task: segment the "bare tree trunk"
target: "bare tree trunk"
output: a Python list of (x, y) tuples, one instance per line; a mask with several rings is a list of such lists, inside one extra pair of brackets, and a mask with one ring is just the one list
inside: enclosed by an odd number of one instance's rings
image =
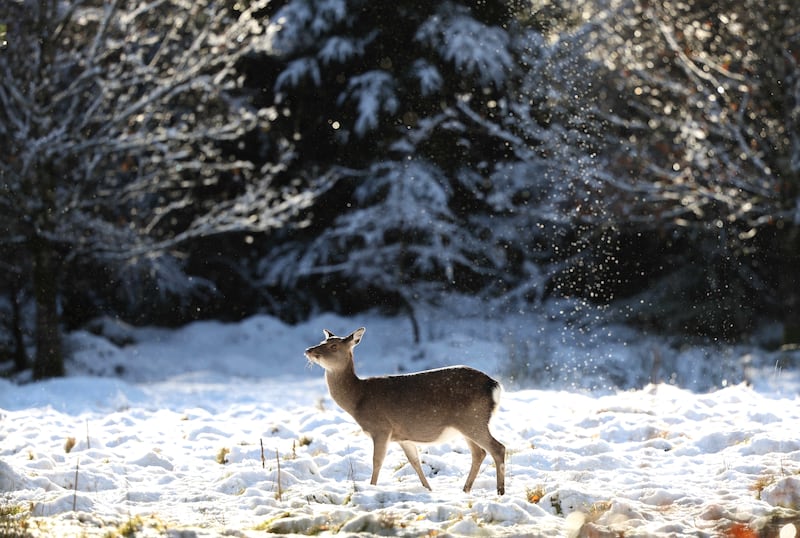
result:
[(64, 376), (64, 365), (57, 305), (57, 280), (54, 253), (45, 240), (34, 240), (33, 255), (33, 281), (36, 310), (36, 327), (35, 332), (36, 354), (33, 369), (33, 375), (34, 379)]
[(11, 321), (12, 325), (11, 329), (15, 347), (14, 352), (15, 371), (19, 372), (25, 370), (28, 366), (28, 358), (25, 347), (22, 325), (21, 300), (21, 291), (18, 280), (15, 276), (15, 281), (11, 291), (12, 320)]
[[(800, 344), (800, 288), (796, 269), (781, 270), (780, 277), (779, 291), (783, 298), (784, 323), (783, 334), (783, 344), (795, 346)], [(786, 266), (790, 268), (797, 268), (797, 262), (800, 258), (800, 227), (793, 227), (784, 243)]]

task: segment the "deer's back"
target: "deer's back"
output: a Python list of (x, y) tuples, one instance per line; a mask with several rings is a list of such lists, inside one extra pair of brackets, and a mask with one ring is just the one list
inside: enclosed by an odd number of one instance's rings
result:
[(478, 424), (485, 426), (497, 406), (497, 392), (499, 383), (484, 373), (468, 367), (457, 366), (403, 375), (367, 378), (363, 380), (365, 389), (354, 415), (365, 431), (391, 424), (393, 438), (397, 440), (407, 439), (422, 442), (433, 442), (443, 437), (448, 430), (466, 431)]

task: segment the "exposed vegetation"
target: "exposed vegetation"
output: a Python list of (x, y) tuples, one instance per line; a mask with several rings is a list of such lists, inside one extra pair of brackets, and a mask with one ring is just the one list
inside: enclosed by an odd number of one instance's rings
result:
[(10, 503), (5, 497), (0, 500), (0, 538), (31, 538), (29, 519), (30, 510), (25, 507)]

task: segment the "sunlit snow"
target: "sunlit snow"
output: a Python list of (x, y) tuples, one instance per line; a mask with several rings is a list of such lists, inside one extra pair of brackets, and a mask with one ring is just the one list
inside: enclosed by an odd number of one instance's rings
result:
[[(643, 384), (639, 389), (576, 389), (562, 376), (539, 382), (509, 378), (510, 343), (495, 336), (502, 325), (470, 320), (426, 326), (423, 345), (413, 345), (408, 321), (372, 315), (351, 318), (324, 315), (293, 327), (263, 315), (232, 324), (202, 321), (174, 331), (105, 324), (106, 339), (81, 331), (67, 338), (72, 355), (67, 378), (20, 385), (0, 381), (0, 503), (31, 509), (31, 533), (43, 536), (103, 536), (131, 520), (141, 528), (137, 536), (263, 536), (268, 533), (477, 536), (795, 536), (800, 496), (800, 409), (795, 371), (760, 367), (749, 358), (750, 383), (732, 383), (716, 391), (691, 391), (665, 383)], [(487, 457), (470, 495), (460, 491), (471, 460), (467, 446), (460, 440), (421, 448), (421, 462), (434, 491), (424, 489), (398, 446), (391, 446), (377, 485), (370, 486), (371, 443), (351, 418), (330, 400), (320, 367), (309, 365), (301, 352), (321, 340), (323, 327), (343, 334), (363, 324), (369, 329), (356, 352), (356, 369), (361, 375), (388, 374), (460, 362), (481, 368), (504, 382), (506, 390), (491, 429), (508, 448), (506, 496), (495, 494), (495, 467)], [(611, 348), (619, 362), (640, 371), (634, 344)], [(548, 348), (557, 355), (575, 355), (566, 343)], [(521, 334), (520, 318), (508, 318)]]

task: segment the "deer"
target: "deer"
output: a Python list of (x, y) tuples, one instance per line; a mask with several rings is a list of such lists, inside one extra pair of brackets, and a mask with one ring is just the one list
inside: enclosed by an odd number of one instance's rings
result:
[(398, 442), (425, 489), (432, 489), (421, 468), (417, 444), (429, 444), (447, 441), (460, 434), (466, 441), (471, 453), (471, 465), (463, 491), (469, 493), (487, 452), (495, 460), (497, 495), (503, 495), (505, 491), (505, 446), (490, 433), (489, 422), (498, 407), (502, 388), (500, 383), (481, 371), (465, 366), (453, 366), (414, 373), (360, 378), (355, 373), (353, 348), (360, 343), (366, 329), (362, 327), (343, 337), (337, 336), (327, 329), (323, 330), (325, 338), (321, 343), (305, 350), (305, 358), (324, 369), (326, 382), (330, 395), (337, 405), (350, 415), (373, 441), (373, 453), (371, 485), (376, 484), (390, 442)]

